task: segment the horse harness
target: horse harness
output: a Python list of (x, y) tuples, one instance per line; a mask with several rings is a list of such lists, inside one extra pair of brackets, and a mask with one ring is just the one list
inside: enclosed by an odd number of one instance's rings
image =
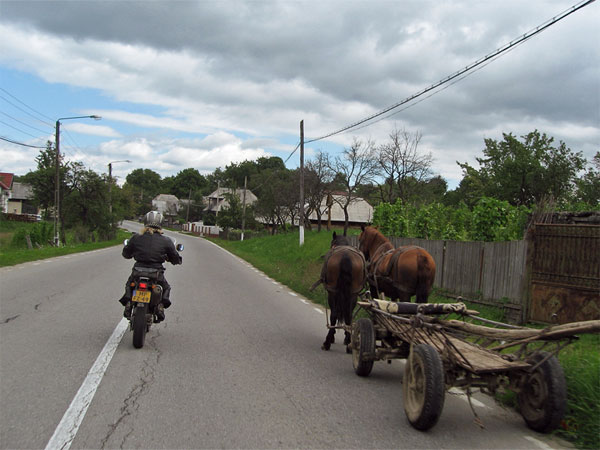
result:
[[(330, 258), (337, 253), (343, 251), (349, 251), (354, 254), (360, 258), (363, 264), (363, 279), (367, 280), (368, 276), (367, 267), (367, 263), (364, 256), (362, 252), (355, 247), (346, 245), (337, 246), (330, 249), (325, 256), (325, 260), (321, 271), (321, 275), (319, 279), (311, 286), (310, 291), (314, 290), (319, 284), (323, 283), (325, 288), (329, 292), (334, 293), (338, 292), (336, 288), (327, 286), (327, 265)], [(363, 286), (361, 286), (359, 290), (350, 292), (353, 294), (357, 294), (363, 290)]]
[(381, 263), (386, 256), (391, 254), (392, 256), (386, 272), (379, 275), (379, 278), (384, 279), (393, 285), (402, 290), (401, 287), (396, 284), (391, 276), (392, 270), (395, 266), (400, 256), (405, 252), (420, 247), (413, 245), (399, 248), (393, 248), (383, 253), (375, 260), (368, 263), (368, 268), (374, 267), (372, 271), (368, 271), (367, 277), (368, 281), (374, 285), (379, 294), (379, 289), (377, 281), (377, 272)]

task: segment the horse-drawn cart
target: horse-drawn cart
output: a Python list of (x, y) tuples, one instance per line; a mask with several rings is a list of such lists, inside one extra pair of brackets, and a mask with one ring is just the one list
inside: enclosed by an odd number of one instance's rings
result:
[[(405, 413), (411, 425), (420, 430), (426, 430), (435, 425), (443, 409), (445, 390), (454, 387), (465, 389), (470, 402), (471, 389), (480, 388), (482, 392), (493, 394), (500, 389), (509, 389), (516, 392), (521, 413), (528, 426), (536, 431), (549, 432), (559, 425), (566, 409), (566, 384), (563, 371), (556, 357), (559, 350), (577, 338), (576, 333), (600, 332), (600, 320), (553, 326), (542, 330), (510, 325), (477, 317), (477, 312), (468, 310), (464, 304), (425, 304), (401, 303), (367, 299), (358, 304), (369, 314), (353, 323), (351, 341), (353, 367), (358, 376), (369, 376), (375, 361), (406, 358), (403, 381), (403, 398)], [(458, 315), (459, 320), (448, 318), (452, 314)]]

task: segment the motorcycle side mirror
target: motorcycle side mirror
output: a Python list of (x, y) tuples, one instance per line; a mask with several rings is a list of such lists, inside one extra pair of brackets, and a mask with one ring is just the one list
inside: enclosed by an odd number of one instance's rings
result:
[(124, 246), (127, 246), (129, 242), (129, 239), (125, 239), (123, 243)]
[(178, 252), (179, 251), (183, 251), (184, 249), (184, 245), (182, 244), (177, 244), (176, 248)]

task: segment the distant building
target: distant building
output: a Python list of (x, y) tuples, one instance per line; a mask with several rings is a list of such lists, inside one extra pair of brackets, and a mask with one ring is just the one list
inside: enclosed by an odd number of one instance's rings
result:
[(14, 174), (10, 173), (0, 173), (0, 206), (1, 212), (5, 213), (9, 212), (8, 209), (8, 202), (11, 195), (11, 191), (13, 182)]
[(168, 194), (160, 194), (152, 200), (152, 206), (153, 210), (160, 212), (164, 217), (167, 223), (171, 223), (178, 214), (180, 207), (179, 200), (176, 196)]
[[(321, 211), (324, 211), (321, 217), (322, 225), (327, 223), (330, 216), (332, 226), (343, 226), (345, 221), (344, 211), (341, 205), (345, 203), (347, 195), (342, 192), (332, 192), (330, 201), (331, 209), (329, 212), (328, 199), (328, 195), (324, 196), (321, 205)], [(349, 222), (349, 226), (355, 226), (365, 225), (371, 223), (373, 219), (373, 207), (367, 201), (360, 197), (355, 197), (348, 207)], [(313, 211), (309, 217), (310, 222), (316, 224), (318, 221), (317, 214)]]
[(39, 214), (39, 209), (33, 205), (32, 201), (34, 197), (31, 185), (18, 182), (13, 182), (11, 193), (8, 203), (8, 210), (7, 212), (15, 214), (31, 214), (35, 215)]
[[(207, 205), (204, 210), (205, 211), (212, 212), (216, 214), (220, 211), (229, 207), (229, 203), (225, 195), (228, 194), (233, 194), (237, 196), (242, 204), (244, 197), (244, 189), (219, 188), (205, 198), (205, 202)], [(246, 190), (246, 195), (245, 199), (246, 205), (253, 205), (258, 199), (250, 190)]]

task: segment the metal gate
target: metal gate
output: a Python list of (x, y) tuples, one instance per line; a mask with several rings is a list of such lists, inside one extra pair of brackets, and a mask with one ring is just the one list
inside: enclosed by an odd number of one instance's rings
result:
[(600, 319), (600, 225), (576, 225), (536, 224), (532, 233), (531, 280), (529, 319), (535, 321), (564, 323), (578, 321)]

